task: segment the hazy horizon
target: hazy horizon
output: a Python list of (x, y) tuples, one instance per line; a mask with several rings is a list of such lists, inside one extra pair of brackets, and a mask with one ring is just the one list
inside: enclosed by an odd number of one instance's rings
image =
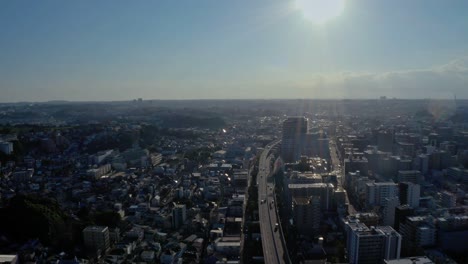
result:
[(182, 100), (315, 99), (377, 99), (381, 97), (404, 99), (468, 99), (468, 2), (461, 0), (448, 1), (428, 0), (403, 1), (335, 0), (330, 2), (344, 3), (344, 7), (327, 17), (316, 17), (328, 10), (325, 1), (311, 1), (310, 7), (297, 8), (298, 0), (284, 1), (211, 1), (207, 0), (178, 2), (170, 1), (145, 2), (109, 1), (63, 1), (50, 0), (41, 2), (21, 1), (1, 1), (0, 6), (1, 39), (0, 46), (0, 102), (93, 101), (124, 101), (139, 98), (146, 100)]

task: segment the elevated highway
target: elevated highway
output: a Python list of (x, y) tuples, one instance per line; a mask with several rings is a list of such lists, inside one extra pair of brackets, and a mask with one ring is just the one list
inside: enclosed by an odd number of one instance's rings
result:
[(289, 264), (289, 258), (282, 231), (280, 220), (277, 213), (274, 191), (275, 188), (273, 179), (271, 177), (272, 164), (275, 158), (272, 154), (272, 149), (279, 145), (280, 141), (274, 141), (266, 146), (259, 159), (259, 171), (257, 177), (258, 187), (260, 232), (261, 230), (262, 244), (265, 263), (271, 264), (280, 263), (284, 263)]

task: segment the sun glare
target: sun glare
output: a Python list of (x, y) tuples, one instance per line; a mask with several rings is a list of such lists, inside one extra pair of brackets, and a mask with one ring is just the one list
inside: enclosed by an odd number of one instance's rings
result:
[(295, 0), (296, 7), (300, 10), (305, 18), (315, 23), (320, 24), (324, 23), (338, 16), (343, 12), (345, 0)]

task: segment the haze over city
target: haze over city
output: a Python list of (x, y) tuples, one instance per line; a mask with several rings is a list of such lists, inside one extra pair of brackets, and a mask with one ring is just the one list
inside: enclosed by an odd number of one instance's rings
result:
[(0, 82), (1, 102), (64, 100), (79, 101), (99, 101), (128, 100), (134, 98), (157, 99), (264, 99), (287, 98), (376, 98), (380, 97), (448, 99), (456, 98), (468, 98), (468, 15), (468, 2), (463, 0), (443, 1), (434, 0), (394, 1), (363, 0), (359, 1), (284, 1), (280, 0), (262, 1), (241, 0), (237, 1), (137, 1), (130, 4), (126, 1), (0, 1), (0, 35)]
[(468, 264), (468, 71), (468, 0), (255, 0), (0, 0), (0, 264), (8, 264), (357, 264)]

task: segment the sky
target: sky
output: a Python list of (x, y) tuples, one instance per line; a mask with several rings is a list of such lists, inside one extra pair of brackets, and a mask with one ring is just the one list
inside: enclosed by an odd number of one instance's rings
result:
[[(291, 98), (377, 98), (381, 96), (405, 98), (468, 98), (468, 0), (344, 0), (344, 7), (340, 15), (318, 24), (304, 16), (304, 10), (298, 9), (294, 0), (160, 0), (156, 1), (82, 0), (78, 1), (46, 0), (39, 1), (3, 0), (0, 5), (0, 102), (64, 100), (77, 101), (98, 101), (142, 99), (256, 99)], [(322, 0), (309, 0), (316, 2), (310, 5), (320, 10)]]

